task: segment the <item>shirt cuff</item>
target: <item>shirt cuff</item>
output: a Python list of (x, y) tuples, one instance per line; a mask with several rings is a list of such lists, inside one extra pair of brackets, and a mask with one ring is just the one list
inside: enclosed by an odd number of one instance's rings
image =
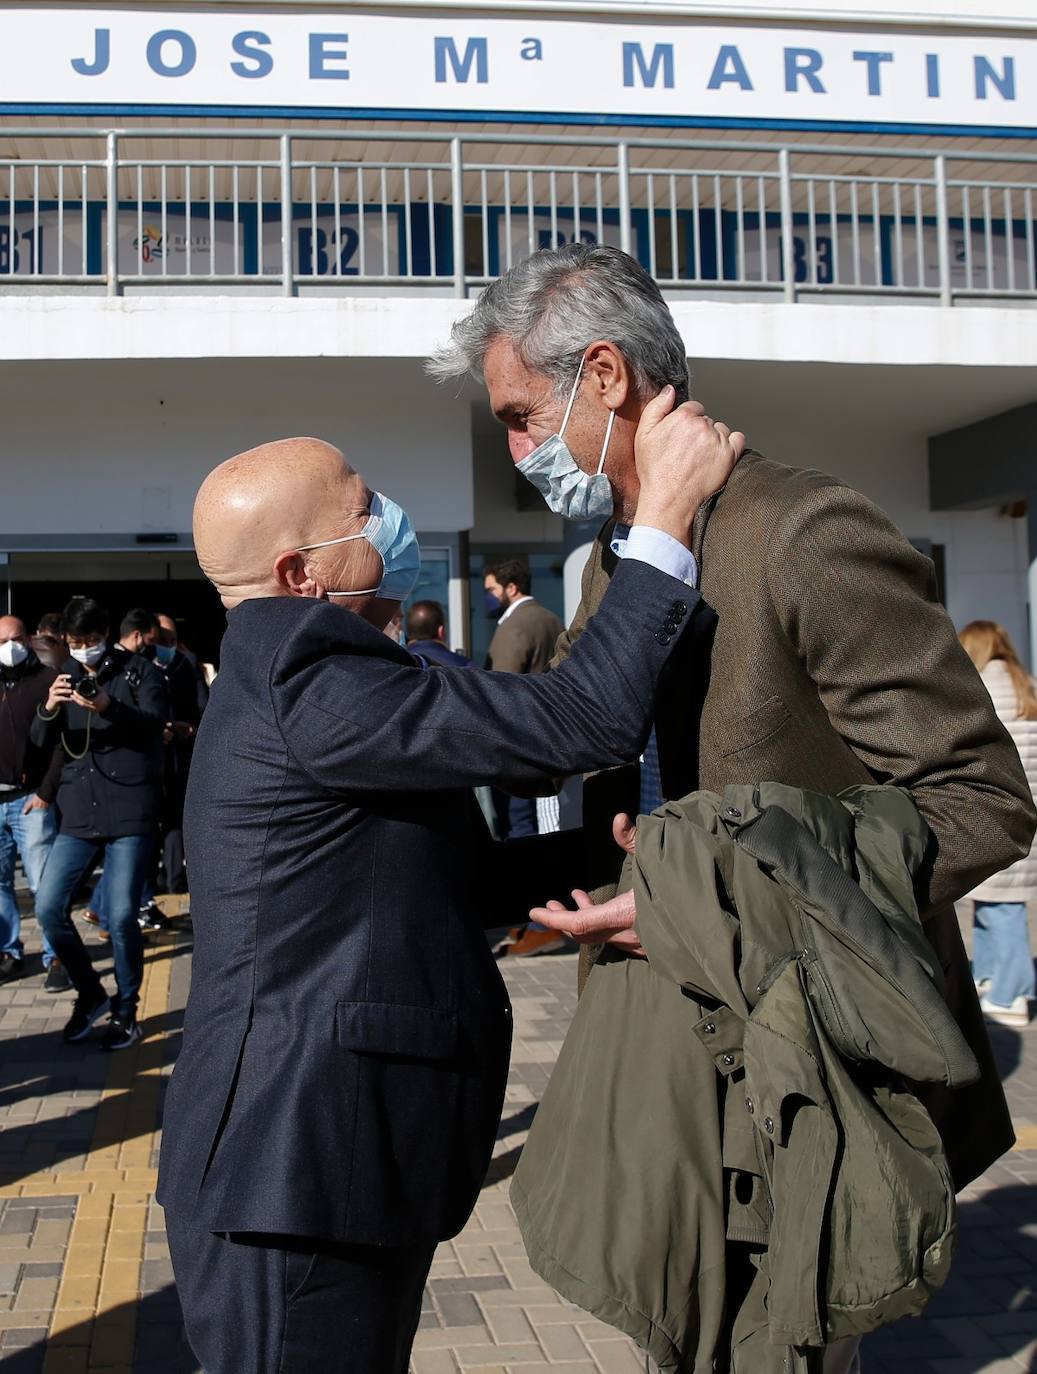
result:
[(694, 588), (698, 585), (699, 572), (696, 559), (684, 545), (667, 533), (654, 527), (636, 524), (631, 530), (625, 542), (623, 556), (645, 562)]

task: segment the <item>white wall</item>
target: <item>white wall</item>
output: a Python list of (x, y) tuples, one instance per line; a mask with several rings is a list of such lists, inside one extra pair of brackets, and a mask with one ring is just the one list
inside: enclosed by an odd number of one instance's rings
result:
[(927, 436), (999, 411), (1016, 389), (1032, 399), (1037, 383), (1028, 373), (1014, 379), (1007, 369), (853, 367), (817, 364), (771, 365), (708, 362), (693, 367), (693, 388), (713, 416), (745, 430), (752, 445), (777, 461), (831, 472), (875, 501), (911, 539), (926, 539), (945, 545), (948, 611), (959, 628), (973, 618), (993, 618), (1005, 624), (1022, 653), (1027, 645), (1026, 567), (1026, 520), (1012, 519), (996, 510), (942, 512), (930, 510)]
[(310, 433), (339, 445), (372, 486), (382, 487), (407, 507), (419, 528), (450, 531), (470, 526), (473, 516), (472, 464), (468, 408), (428, 381), (417, 363), (312, 359), (149, 362), (6, 363), (0, 370), (0, 535), (65, 532), (96, 535), (154, 530), (190, 531), (193, 496), (204, 475), (221, 460), (263, 441)]

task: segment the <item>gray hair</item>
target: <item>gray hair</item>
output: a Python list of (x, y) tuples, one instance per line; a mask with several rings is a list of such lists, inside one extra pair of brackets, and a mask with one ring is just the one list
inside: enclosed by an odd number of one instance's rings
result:
[(427, 371), (440, 382), (472, 374), (481, 378), (487, 349), (501, 336), (511, 341), (527, 368), (550, 378), (559, 396), (571, 388), (584, 350), (597, 339), (615, 343), (631, 370), (638, 395), (647, 398), (669, 383), (676, 389), (678, 402), (687, 399), (689, 380), (685, 346), (655, 280), (629, 255), (609, 246), (574, 243), (556, 250), (544, 250), (522, 261), (485, 289), (471, 313), (452, 326), (450, 343), (427, 362)]

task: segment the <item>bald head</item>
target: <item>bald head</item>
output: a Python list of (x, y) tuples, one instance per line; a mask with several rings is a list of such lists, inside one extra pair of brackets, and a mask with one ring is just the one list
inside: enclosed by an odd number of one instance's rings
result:
[(2, 615), (0, 619), (0, 644), (12, 640), (27, 641), (26, 630), (24, 623), (20, 618), (9, 615)]
[(322, 596), (328, 589), (359, 589), (378, 585), (382, 571), (380, 555), (363, 539), (305, 553), (299, 552), (306, 546), (361, 532), (368, 516), (371, 492), (338, 449), (316, 438), (293, 438), (265, 444), (229, 459), (209, 474), (199, 491), (194, 508), (194, 540), (199, 563), (229, 609), (248, 598), (284, 595)]

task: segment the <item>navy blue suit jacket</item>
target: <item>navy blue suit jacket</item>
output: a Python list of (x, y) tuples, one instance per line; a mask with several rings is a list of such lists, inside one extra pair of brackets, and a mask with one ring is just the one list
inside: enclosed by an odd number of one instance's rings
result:
[[(597, 616), (563, 667), (544, 676), (432, 671), (353, 614), (322, 601), (294, 598), (251, 599), (230, 612), (218, 679), (200, 729), (187, 798), (185, 833), (195, 937), (194, 968), (182, 1049), (167, 1096), (158, 1197), (211, 1230), (280, 1233), (359, 1243), (404, 1244), (442, 1239), (460, 1231), (479, 1193), (499, 1120), (510, 1048), (510, 1005), (481, 926), (505, 923), (585, 876), (571, 867), (571, 835), (493, 846), (467, 789), (486, 783), (529, 786), (547, 774), (605, 768), (636, 758), (648, 734), (658, 678), (694, 614), (698, 597), (682, 584), (641, 562), (620, 567)], [(531, 863), (531, 852), (565, 857), (565, 863)]]

